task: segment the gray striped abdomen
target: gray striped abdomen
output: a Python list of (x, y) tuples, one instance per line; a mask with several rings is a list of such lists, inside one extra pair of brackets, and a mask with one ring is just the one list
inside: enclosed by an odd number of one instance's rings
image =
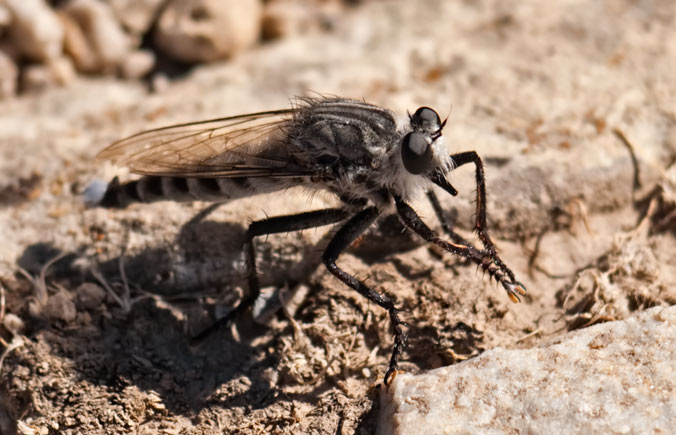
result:
[(109, 208), (123, 208), (133, 203), (140, 202), (144, 203), (169, 200), (183, 202), (200, 200), (205, 201), (223, 202), (262, 193), (272, 192), (301, 184), (303, 180), (291, 178), (284, 179), (274, 178), (248, 178), (244, 177), (232, 178), (194, 178), (151, 176), (146, 176), (137, 180), (122, 183), (116, 178), (109, 184), (102, 198), (97, 205)]

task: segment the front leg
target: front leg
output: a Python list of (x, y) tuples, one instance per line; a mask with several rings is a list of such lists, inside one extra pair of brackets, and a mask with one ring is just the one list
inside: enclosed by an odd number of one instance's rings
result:
[(468, 244), (464, 243), (448, 242), (438, 237), (421, 219), (411, 206), (398, 197), (395, 197), (397, 212), (406, 226), (410, 228), (427, 241), (433, 243), (443, 249), (454, 254), (467, 258), (483, 268), (492, 277), (503, 286), (511, 300), (516, 303), (520, 301), (519, 295), (526, 295), (525, 287), (520, 283), (504, 272), (501, 267), (496, 267), (494, 260), (494, 254), (486, 250), (479, 250)]
[[(497, 253), (495, 245), (488, 234), (487, 223), (486, 191), (484, 170), (482, 160), (476, 152), (469, 151), (451, 155), (454, 165), (454, 169), (468, 163), (474, 163), (475, 167), (475, 178), (477, 187), (475, 201), (476, 205), (474, 229), (489, 255), (493, 263), (505, 274), (510, 278), (512, 282), (517, 282), (514, 273), (506, 266)], [(458, 236), (454, 232), (447, 229), (447, 225), (439, 204), (434, 193), (431, 190), (428, 195), (437, 215), (440, 220), (445, 231), (455, 240)]]
[(487, 229), (486, 195), (485, 178), (482, 160), (474, 150), (461, 153), (455, 154), (451, 156), (456, 168), (468, 163), (474, 163), (475, 167), (475, 178), (477, 187), (476, 194), (476, 201), (475, 224), (474, 229), (487, 250), (495, 252), (495, 246), (488, 234)]

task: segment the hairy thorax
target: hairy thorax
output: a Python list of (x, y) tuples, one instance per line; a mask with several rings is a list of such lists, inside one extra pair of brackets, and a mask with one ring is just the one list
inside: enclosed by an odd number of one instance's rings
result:
[[(410, 131), (408, 118), (398, 119), (391, 111), (354, 100), (333, 99), (312, 101), (298, 112), (289, 128), (289, 137), (297, 151), (296, 158), (300, 159), (302, 164), (313, 162), (321, 179), (322, 188), (327, 188), (347, 203), (367, 200), (384, 209), (391, 203), (390, 192), (404, 198), (412, 198), (426, 186), (426, 180), (422, 177), (411, 177), (401, 165), (400, 146), (403, 136)], [(443, 160), (448, 154), (444, 148)]]

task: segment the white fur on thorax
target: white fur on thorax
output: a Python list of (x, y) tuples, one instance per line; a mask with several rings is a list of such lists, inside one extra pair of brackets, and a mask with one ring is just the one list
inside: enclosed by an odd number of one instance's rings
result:
[[(411, 201), (416, 199), (428, 189), (431, 183), (425, 176), (412, 174), (404, 167), (401, 155), (401, 148), (402, 144), (401, 141), (391, 148), (387, 156), (382, 159), (382, 167), (377, 169), (378, 178), (379, 184), (398, 194), (404, 201)], [(432, 147), (435, 167), (441, 167), (444, 173), (448, 172), (452, 169), (453, 163), (443, 136), (441, 136), (432, 143)], [(412, 131), (409, 116), (399, 116), (394, 119), (396, 119), (397, 130), (403, 140), (404, 136)]]

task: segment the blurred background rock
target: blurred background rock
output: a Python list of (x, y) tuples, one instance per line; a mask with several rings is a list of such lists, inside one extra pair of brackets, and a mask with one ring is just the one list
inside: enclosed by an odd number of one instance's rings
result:
[(258, 44), (296, 34), (330, 30), (332, 26), (348, 8), (357, 4), (358, 0), (60, 0), (0, 0), (0, 99), (52, 86), (66, 86), (78, 75), (114, 75), (128, 79), (147, 79), (149, 84), (160, 87), (166, 78), (186, 72), (194, 65), (231, 58)]

